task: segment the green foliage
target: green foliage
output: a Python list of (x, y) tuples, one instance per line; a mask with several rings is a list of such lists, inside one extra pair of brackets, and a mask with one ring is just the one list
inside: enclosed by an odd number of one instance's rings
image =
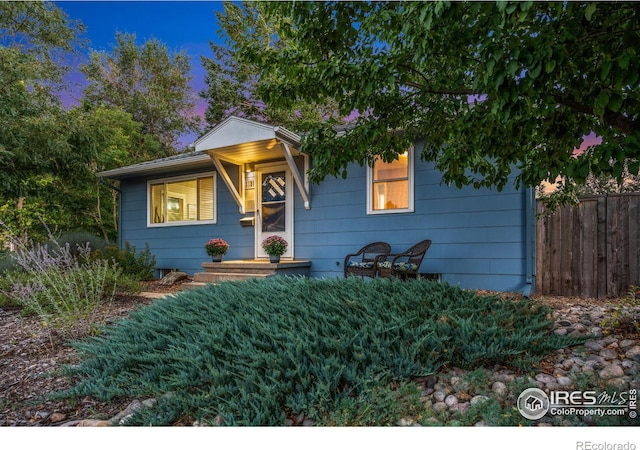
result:
[(488, 384), (490, 374), (488, 370), (484, 368), (478, 368), (474, 370), (467, 373), (463, 378), (464, 381), (468, 387), (468, 389), (478, 394), (484, 394)]
[(151, 252), (148, 243), (145, 244), (145, 249), (141, 251), (127, 241), (125, 244), (125, 248), (121, 250), (117, 245), (109, 245), (95, 251), (92, 258), (111, 260), (115, 261), (124, 274), (136, 280), (142, 281), (153, 279), (156, 265), (156, 261), (155, 257)]
[(460, 425), (467, 426), (472, 426), (476, 423), (482, 421), (488, 425), (493, 426), (518, 426), (531, 425), (532, 422), (525, 420), (515, 407), (506, 407), (500, 403), (496, 398), (488, 398), (488, 399), (471, 406), (468, 412), (460, 418)]
[(420, 392), (415, 384), (408, 383), (396, 388), (388, 386), (376, 386), (366, 389), (358, 397), (342, 397), (332, 406), (332, 410), (328, 411), (321, 415), (320, 425), (325, 426), (378, 426), (382, 424), (395, 427), (402, 418), (420, 417), (424, 409), (423, 405), (420, 399)]
[(270, 82), (269, 76), (263, 72), (260, 78), (255, 76), (263, 69), (259, 64), (241, 56), (258, 48), (266, 48), (273, 49), (282, 48), (282, 36), (278, 36), (277, 30), (282, 26), (277, 22), (271, 22), (265, 16), (259, 3), (250, 2), (238, 3), (224, 2), (224, 12), (216, 13), (218, 20), (218, 26), (225, 45), (210, 44), (214, 58), (201, 57), (202, 63), (207, 73), (205, 80), (206, 88), (199, 95), (208, 100), (205, 118), (209, 125), (213, 126), (232, 114), (267, 123), (277, 124), (299, 132), (311, 130), (316, 124), (331, 118), (340, 122), (335, 101), (315, 101), (309, 97), (296, 102), (296, 93), (288, 90), (281, 91), (282, 95), (290, 98), (294, 101), (290, 107), (282, 108), (274, 104), (265, 103), (259, 91), (260, 86)]
[[(422, 159), (434, 162), (448, 184), (501, 188), (512, 181), (513, 169), (517, 169), (516, 183), (532, 186), (564, 176), (567, 183), (584, 183), (588, 175), (609, 175), (621, 181), (625, 167), (635, 176), (640, 166), (640, 63), (638, 47), (640, 9), (636, 3), (578, 2), (332, 2), (265, 2), (259, 4), (265, 21), (271, 24), (269, 41), (249, 38), (253, 28), (228, 37), (236, 58), (256, 68), (261, 101), (274, 108), (286, 108), (303, 101), (321, 103), (335, 102), (340, 118), (359, 114), (354, 127), (338, 134), (332, 128), (335, 122), (318, 123), (305, 138), (301, 150), (309, 152), (314, 161), (311, 178), (316, 182), (328, 176), (344, 176), (349, 163), (366, 164), (378, 153), (388, 158), (403, 152), (418, 139), (423, 139)], [(578, 156), (573, 153), (592, 132), (603, 140)], [(391, 135), (388, 130), (403, 130)]]
[(117, 276), (113, 273), (117, 270), (104, 260), (78, 262), (72, 267), (61, 270), (57, 267), (34, 274), (30, 277), (31, 283), (14, 289), (12, 294), (18, 303), (25, 308), (25, 312), (37, 314), (40, 318), (44, 326), (62, 329), (69, 328), (79, 320), (89, 318), (102, 305), (111, 301), (115, 293)]
[(85, 30), (81, 24), (71, 20), (51, 2), (0, 2), (0, 63), (2, 67), (0, 74), (0, 122), (2, 126), (0, 133), (0, 192), (9, 197), (18, 196), (22, 182), (30, 176), (62, 168), (73, 158), (65, 142), (66, 134), (65, 123), (59, 101), (55, 96), (55, 90), (61, 86), (67, 67), (62, 61), (69, 60), (68, 55), (76, 51), (76, 45), (81, 44), (77, 36)]
[(35, 244), (31, 241), (12, 240), (15, 250), (15, 260), (18, 267), (4, 273), (4, 280), (0, 285), (3, 290), (2, 296), (23, 307), (26, 313), (36, 314), (44, 326), (58, 329), (65, 333), (69, 330), (84, 330), (78, 324), (83, 320), (91, 330), (95, 319), (94, 314), (102, 305), (111, 301), (117, 290), (122, 273), (114, 262), (90, 258), (91, 248), (86, 244), (77, 246), (77, 251), (71, 252), (69, 243), (61, 245), (51, 237), (48, 245)]
[(631, 286), (626, 297), (622, 299), (617, 305), (610, 304), (608, 310), (609, 316), (602, 321), (601, 326), (609, 333), (635, 333), (640, 332), (640, 287), (636, 286)]
[(111, 53), (92, 51), (90, 55), (90, 62), (81, 67), (89, 82), (85, 92), (85, 105), (104, 106), (121, 109), (131, 114), (133, 120), (142, 124), (142, 134), (155, 137), (160, 144), (154, 157), (165, 156), (175, 154), (179, 136), (187, 132), (199, 131), (199, 118), (190, 114), (195, 105), (189, 84), (191, 79), (189, 58), (184, 51), (173, 53), (168, 50), (166, 45), (156, 39), (149, 39), (141, 45), (136, 45), (136, 35), (116, 33), (116, 42)]
[(67, 247), (67, 243), (70, 252), (75, 256), (78, 256), (80, 248), (87, 246), (93, 251), (99, 250), (105, 247), (108, 243), (104, 239), (99, 237), (92, 233), (84, 231), (77, 231), (73, 232), (67, 232), (61, 233), (59, 237), (53, 242), (49, 244), (59, 247)]
[(12, 269), (15, 265), (15, 261), (10, 252), (6, 251), (0, 251), (0, 274), (1, 274), (6, 271)]
[[(137, 311), (99, 337), (76, 343), (83, 362), (69, 369), (69, 374), (80, 378), (78, 383), (60, 396), (94, 396), (104, 400), (120, 397), (158, 397), (157, 405), (132, 418), (130, 424), (167, 425), (186, 415), (207, 424), (222, 416), (226, 425), (282, 425), (287, 417), (301, 413), (318, 423), (328, 414), (333, 423), (370, 423), (398, 395), (384, 388), (392, 382), (430, 374), (445, 364), (471, 369), (497, 363), (521, 368), (555, 349), (575, 342), (550, 334), (551, 321), (546, 318), (548, 310), (528, 300), (502, 300), (496, 296), (480, 296), (443, 283), (348, 279), (313, 279), (276, 277), (268, 279), (225, 283), (182, 292)], [(379, 402), (372, 411), (367, 410), (363, 399), (381, 396)], [(400, 412), (393, 410), (384, 417), (395, 418)]]

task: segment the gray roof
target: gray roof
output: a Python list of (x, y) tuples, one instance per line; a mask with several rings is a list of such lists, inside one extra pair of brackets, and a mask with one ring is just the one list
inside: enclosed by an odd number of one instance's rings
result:
[(144, 162), (115, 169), (100, 172), (95, 175), (102, 178), (119, 179), (136, 176), (143, 174), (152, 175), (156, 175), (171, 172), (178, 170), (187, 170), (193, 168), (200, 168), (209, 166), (213, 169), (213, 164), (208, 154), (206, 153), (187, 152), (164, 158)]

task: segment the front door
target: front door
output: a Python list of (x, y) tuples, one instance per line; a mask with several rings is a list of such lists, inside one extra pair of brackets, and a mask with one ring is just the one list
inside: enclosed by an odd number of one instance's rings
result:
[(288, 166), (284, 163), (266, 164), (256, 167), (258, 176), (258, 186), (256, 212), (256, 258), (264, 258), (269, 257), (262, 248), (261, 243), (267, 236), (277, 235), (285, 239), (288, 244), (287, 252), (281, 258), (293, 259), (294, 236), (293, 231), (293, 184)]

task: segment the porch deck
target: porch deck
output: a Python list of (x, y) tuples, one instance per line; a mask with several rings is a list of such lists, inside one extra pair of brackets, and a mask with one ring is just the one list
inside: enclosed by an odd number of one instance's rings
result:
[(204, 262), (200, 265), (204, 268), (204, 272), (195, 273), (192, 282), (183, 284), (183, 289), (188, 289), (202, 286), (209, 283), (216, 283), (235, 280), (245, 280), (251, 278), (263, 278), (281, 275), (287, 276), (298, 275), (309, 277), (311, 261), (303, 260), (282, 260), (278, 263), (272, 263), (267, 260), (231, 260), (219, 262)]

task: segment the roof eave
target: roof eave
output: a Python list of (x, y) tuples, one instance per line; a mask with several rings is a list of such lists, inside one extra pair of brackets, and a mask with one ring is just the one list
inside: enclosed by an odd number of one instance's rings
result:
[(182, 160), (168, 159), (162, 159), (124, 167), (100, 172), (95, 175), (101, 178), (120, 179), (147, 174), (152, 175), (152, 174), (168, 170), (172, 171), (200, 166), (211, 162), (207, 154), (194, 154)]

